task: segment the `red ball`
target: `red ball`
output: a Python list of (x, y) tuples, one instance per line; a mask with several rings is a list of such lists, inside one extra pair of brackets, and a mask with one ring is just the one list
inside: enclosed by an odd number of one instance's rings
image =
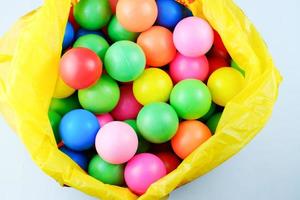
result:
[(157, 153), (156, 156), (157, 156), (161, 159), (165, 166), (167, 171), (167, 174), (173, 171), (174, 170), (180, 165), (181, 161), (176, 155), (170, 152), (159, 152), (161, 153)]
[(88, 87), (94, 84), (100, 77), (102, 73), (102, 62), (98, 56), (92, 51), (86, 48), (73, 48), (65, 53), (62, 57), (60, 63), (60, 74), (62, 79), (66, 84), (75, 89), (83, 89)]
[(73, 5), (70, 9), (69, 17), (69, 21), (72, 25), (76, 32), (79, 28), (80, 28), (80, 27), (76, 21), (74, 17), (73, 10), (74, 10), (73, 7)]
[(208, 58), (209, 66), (209, 76), (215, 71), (220, 68), (223, 67), (227, 67), (229, 66), (229, 62), (227, 61), (228, 60), (222, 57), (218, 57), (214, 56), (216, 57), (210, 57)]
[(219, 34), (217, 33), (219, 32), (214, 31), (214, 41), (213, 46), (209, 53), (210, 56), (214, 57), (216, 56), (221, 57), (228, 60), (230, 59), (230, 56)]
[(157, 144), (152, 144), (151, 147), (150, 151), (154, 153), (163, 152), (172, 151), (171, 143), (169, 142), (165, 142), (167, 143)]
[(120, 97), (119, 101), (117, 105), (111, 113), (111, 114), (115, 120), (123, 121), (125, 120), (132, 119), (136, 119), (137, 116), (142, 107), (142, 106), (135, 98), (133, 94), (132, 85), (133, 84), (129, 85), (124, 85), (120, 87)]

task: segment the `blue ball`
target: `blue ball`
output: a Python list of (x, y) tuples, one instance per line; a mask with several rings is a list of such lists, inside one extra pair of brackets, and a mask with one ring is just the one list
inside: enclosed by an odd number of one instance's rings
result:
[(65, 49), (69, 47), (72, 43), (74, 40), (75, 32), (73, 27), (70, 22), (68, 22), (66, 27), (63, 43), (63, 49)]
[(183, 12), (184, 18), (193, 16), (193, 15), (192, 11), (187, 8), (188, 7), (183, 7)]
[(99, 123), (95, 115), (88, 111), (81, 109), (77, 109), (68, 113), (62, 118), (59, 129), (61, 136), (62, 139), (65, 145), (69, 148), (76, 151), (82, 151), (87, 150), (93, 147), (95, 143), (95, 139), (96, 135), (100, 128), (100, 127)]
[(88, 163), (88, 159), (86, 155), (82, 152), (72, 151), (74, 150), (69, 149), (66, 147), (61, 147), (60, 150), (64, 153), (80, 166), (83, 170), (87, 170)]
[(158, 14), (157, 20), (156, 23), (161, 26), (165, 27), (169, 29), (174, 29), (178, 22), (182, 20), (184, 17), (183, 8), (180, 4), (173, 0), (157, 0)]
[(94, 31), (88, 30), (81, 28), (77, 31), (76, 36), (75, 38), (77, 39), (82, 36), (89, 34), (95, 34), (103, 37), (104, 38), (105, 38), (105, 34), (103, 32), (99, 31)]

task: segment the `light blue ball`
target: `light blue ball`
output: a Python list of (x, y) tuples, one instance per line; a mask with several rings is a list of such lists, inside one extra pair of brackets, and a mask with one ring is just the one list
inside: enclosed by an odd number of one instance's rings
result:
[(65, 145), (69, 148), (76, 151), (82, 151), (87, 150), (93, 147), (95, 142), (95, 138), (98, 131), (99, 131), (100, 127), (99, 123), (95, 115), (88, 111), (82, 109), (78, 109), (72, 111), (68, 113), (62, 118), (59, 129), (60, 131), (61, 137)]

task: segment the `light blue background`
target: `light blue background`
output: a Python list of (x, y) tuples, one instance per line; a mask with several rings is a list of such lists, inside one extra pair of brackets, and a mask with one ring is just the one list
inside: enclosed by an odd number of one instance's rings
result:
[[(254, 23), (265, 39), (278, 67), (285, 78), (280, 90), (280, 95), (272, 117), (268, 124), (252, 142), (238, 154), (208, 174), (189, 184), (178, 189), (172, 193), (170, 199), (175, 200), (192, 200), (196, 199), (211, 200), (296, 200), (300, 200), (300, 120), (300, 74), (299, 56), (300, 36), (300, 0), (237, 0), (236, 1)], [(8, 127), (0, 117), (0, 200), (17, 200), (21, 199), (36, 200), (67, 200), (83, 200), (94, 199), (70, 188), (62, 188), (54, 181), (39, 170), (32, 162), (24, 147), (13, 132)], [(24, 1), (14, 0), (0, 0), (0, 34), (2, 35), (17, 18), (41, 4), (41, 0), (28, 0)]]

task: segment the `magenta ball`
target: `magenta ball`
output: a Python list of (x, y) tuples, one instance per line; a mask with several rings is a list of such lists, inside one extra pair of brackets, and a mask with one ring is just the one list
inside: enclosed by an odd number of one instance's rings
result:
[(171, 63), (170, 66), (170, 75), (173, 81), (176, 83), (186, 79), (197, 79), (203, 81), (207, 79), (209, 71), (209, 64), (207, 59), (206, 56), (202, 56), (191, 58), (193, 57), (187, 57), (179, 53), (178, 52), (175, 58)]
[(106, 124), (112, 121), (114, 121), (113, 117), (108, 113), (105, 114), (97, 115), (96, 116), (100, 125), (100, 127), (102, 127)]
[(213, 30), (209, 24), (208, 23), (208, 22), (203, 19), (196, 17), (189, 17), (182, 20), (177, 24), (173, 33), (173, 39), (176, 49), (182, 54), (189, 57), (198, 57), (204, 55), (209, 51), (213, 44), (214, 38), (214, 34)]
[(126, 183), (130, 190), (139, 195), (141, 195), (145, 193), (151, 184), (155, 182), (161, 178), (166, 175), (166, 169), (164, 164), (158, 157), (153, 154), (147, 153), (143, 153), (135, 156), (129, 161), (125, 168), (124, 176), (125, 178)]
[(120, 88), (120, 97), (119, 101), (117, 105), (111, 113), (114, 119), (117, 120), (122, 121), (130, 119), (136, 119), (137, 116), (142, 107), (142, 106), (135, 98), (133, 94), (132, 85), (133, 84), (129, 85), (125, 85), (121, 87)]
[(138, 138), (133, 128), (126, 123), (117, 121), (108, 123), (100, 129), (97, 135), (95, 144), (97, 152), (102, 159), (109, 163), (114, 164), (121, 164), (126, 162), (132, 158), (135, 154), (137, 150), (138, 146)]

